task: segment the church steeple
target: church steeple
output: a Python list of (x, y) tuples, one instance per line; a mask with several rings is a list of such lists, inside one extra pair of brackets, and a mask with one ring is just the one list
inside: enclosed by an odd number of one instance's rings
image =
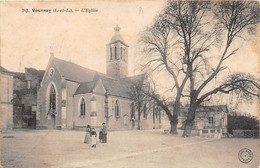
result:
[(107, 71), (107, 75), (109, 75), (115, 78), (120, 78), (127, 77), (128, 75), (128, 47), (129, 47), (124, 41), (124, 40), (120, 34), (120, 28), (117, 24), (115, 28), (114, 26), (114, 31), (115, 31), (113, 36), (111, 39), (109, 44), (107, 44), (107, 68), (106, 66)]
[(114, 27), (115, 32), (119, 32), (120, 30), (120, 28), (117, 24), (116, 27)]

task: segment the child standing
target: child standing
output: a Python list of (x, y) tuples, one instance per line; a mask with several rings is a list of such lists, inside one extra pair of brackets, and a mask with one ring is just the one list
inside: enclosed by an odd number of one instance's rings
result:
[(91, 133), (92, 147), (95, 148), (96, 146), (97, 140), (96, 139), (97, 135), (95, 129), (96, 128), (92, 128)]
[(102, 138), (103, 140), (102, 133), (102, 127), (99, 132), (99, 142), (102, 143)]

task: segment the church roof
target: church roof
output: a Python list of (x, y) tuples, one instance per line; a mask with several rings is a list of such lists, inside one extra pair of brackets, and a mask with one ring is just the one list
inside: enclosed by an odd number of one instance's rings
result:
[(71, 62), (66, 61), (53, 57), (52, 59), (54, 64), (58, 70), (61, 75), (67, 80), (70, 80), (75, 82), (80, 83), (80, 84), (75, 93), (75, 95), (88, 93), (92, 93), (100, 79), (104, 87), (108, 92), (109, 95), (127, 98), (132, 98), (129, 96), (130, 88), (131, 84), (135, 81), (143, 81), (145, 75), (143, 74), (119, 79), (115, 79), (102, 73), (83, 67)]
[(102, 76), (96, 75), (94, 80), (90, 82), (82, 83), (80, 85), (74, 95), (88, 93), (92, 93), (95, 88), (98, 81), (101, 80), (104, 87), (108, 92), (109, 95), (114, 96), (127, 98), (131, 99), (130, 94), (129, 96), (130, 89), (132, 82), (136, 81), (137, 80), (144, 80), (144, 74), (140, 74), (142, 75), (138, 75), (130, 77), (119, 79), (115, 79), (104, 76)]
[(106, 75), (95, 71), (81, 66), (71, 62), (66, 61), (53, 57), (53, 62), (56, 67), (59, 71), (60, 74), (68, 80), (74, 81), (79, 83), (88, 82), (92, 81), (95, 75), (95, 74)]

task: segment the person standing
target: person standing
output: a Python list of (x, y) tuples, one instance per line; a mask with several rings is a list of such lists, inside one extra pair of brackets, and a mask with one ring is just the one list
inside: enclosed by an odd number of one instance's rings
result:
[(102, 135), (102, 127), (99, 132), (99, 143), (101, 143), (103, 138)]
[(107, 143), (107, 128), (105, 123), (102, 123), (102, 143)]
[(85, 138), (84, 143), (89, 144), (90, 144), (91, 138), (91, 129), (90, 125), (87, 125)]
[(92, 128), (91, 135), (91, 140), (93, 149), (94, 148), (96, 148), (97, 140), (96, 139), (97, 135), (95, 129), (96, 128)]

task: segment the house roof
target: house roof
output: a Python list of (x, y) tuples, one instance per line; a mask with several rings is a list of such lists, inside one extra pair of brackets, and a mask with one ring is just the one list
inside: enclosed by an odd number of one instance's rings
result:
[[(214, 112), (224, 112), (228, 113), (228, 109), (226, 105), (214, 105), (212, 106), (199, 106), (196, 110), (196, 112), (207, 112), (205, 113)], [(187, 113), (188, 111), (188, 105), (187, 107), (185, 106), (186, 107), (181, 107), (181, 112), (183, 113)]]
[(43, 70), (39, 70), (32, 68), (25, 68), (25, 71), (36, 77), (41, 80), (43, 78), (45, 71)]
[(20, 80), (25, 80), (25, 73), (17, 72), (13, 72), (6, 69), (1, 66), (1, 73), (3, 73), (13, 76), (15, 78), (22, 79)]
[(81, 83), (76, 92), (75, 91), (75, 95), (79, 94), (90, 93), (94, 90), (96, 86), (98, 81), (101, 80), (104, 87), (107, 91), (109, 95), (114, 96), (122, 97), (131, 99), (131, 96), (129, 95), (130, 89), (131, 84), (135, 81), (140, 80), (144, 81), (144, 74), (121, 79), (114, 79), (109, 77), (103, 76), (96, 74), (96, 75), (93, 81), (89, 82)]
[(228, 110), (226, 105), (215, 105), (213, 106), (200, 106), (197, 110), (197, 111), (202, 112), (226, 112), (227, 114)]

